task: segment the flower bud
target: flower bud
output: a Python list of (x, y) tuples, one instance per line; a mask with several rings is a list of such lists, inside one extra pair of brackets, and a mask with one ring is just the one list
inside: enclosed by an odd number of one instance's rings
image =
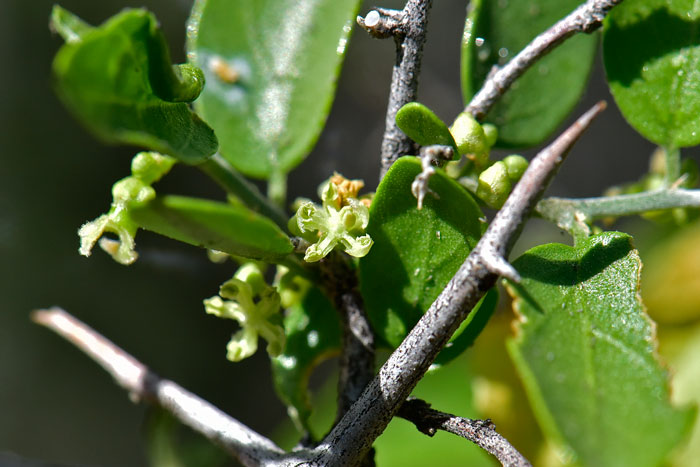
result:
[(494, 146), (497, 141), (498, 137), (498, 131), (496, 126), (492, 124), (486, 123), (482, 125), (482, 127), (486, 139), (486, 143), (489, 148)]
[(498, 161), (484, 171), (479, 175), (478, 184), (476, 195), (486, 204), (490, 207), (498, 209), (502, 207), (511, 191), (511, 183), (506, 165), (503, 161)]
[(486, 136), (482, 127), (471, 114), (467, 112), (463, 112), (457, 118), (450, 129), (460, 153), (473, 160), (477, 166), (482, 166), (488, 161), (489, 149)]
[(154, 152), (142, 152), (133, 158), (131, 166), (132, 175), (141, 180), (146, 184), (149, 185), (157, 181), (170, 170), (176, 161), (174, 158)]
[(503, 163), (504, 163), (507, 169), (508, 177), (512, 184), (517, 183), (523, 175), (529, 164), (527, 160), (523, 157), (519, 155), (509, 155), (503, 159)]

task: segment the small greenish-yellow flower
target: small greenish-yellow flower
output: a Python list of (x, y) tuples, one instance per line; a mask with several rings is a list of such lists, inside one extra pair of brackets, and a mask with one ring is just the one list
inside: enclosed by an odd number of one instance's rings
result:
[(373, 243), (369, 235), (364, 233), (369, 221), (369, 210), (366, 204), (357, 199), (357, 191), (362, 187), (361, 182), (346, 180), (336, 174), (319, 188), (319, 196), (322, 200), (322, 207), (310, 202), (305, 202), (300, 205), (295, 216), (298, 229), (304, 238), (317, 241), (307, 248), (304, 259), (308, 262), (318, 261), (327, 255), (336, 247), (352, 256), (361, 257), (367, 254)]
[(244, 359), (254, 354), (258, 346), (258, 338), (262, 337), (268, 342), (267, 349), (268, 354), (273, 357), (279, 355), (282, 351), (286, 342), (284, 330), (281, 324), (280, 305), (280, 297), (275, 288), (267, 285), (258, 266), (252, 263), (246, 263), (236, 273), (233, 278), (221, 285), (219, 295), (203, 300), (206, 312), (222, 318), (232, 319), (238, 322), (241, 329), (232, 336), (227, 346), (227, 359), (236, 362)]
[[(94, 246), (98, 241), (101, 248), (112, 256), (117, 262), (127, 265), (132, 263), (137, 259), (138, 255), (135, 251), (134, 237), (139, 226), (129, 217), (129, 206), (134, 203), (142, 205), (155, 197), (155, 192), (150, 185), (158, 180), (167, 173), (175, 162), (173, 158), (153, 152), (143, 152), (134, 157), (131, 168), (132, 175), (117, 182), (113, 185), (112, 192), (113, 200), (109, 212), (90, 222), (85, 223), (78, 231), (81, 241), (80, 254), (89, 257)], [(119, 240), (114, 240), (107, 238), (101, 238), (106, 231), (116, 234)]]

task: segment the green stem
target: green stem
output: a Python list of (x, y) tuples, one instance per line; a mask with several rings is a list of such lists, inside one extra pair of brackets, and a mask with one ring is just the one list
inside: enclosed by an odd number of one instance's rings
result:
[(268, 198), (276, 205), (283, 208), (286, 202), (287, 182), (287, 175), (283, 172), (273, 171), (268, 181)]
[[(286, 232), (288, 231), (287, 224), (288, 218), (281, 209), (261, 194), (259, 190), (239, 173), (221, 156), (217, 153), (206, 161), (197, 166), (225, 189), (227, 193), (240, 199), (246, 206), (271, 219)], [(292, 271), (318, 284), (318, 268), (311, 267), (302, 261), (296, 254), (292, 253), (278, 263), (287, 267)], [(286, 190), (286, 176), (282, 174), (283, 194)], [(280, 188), (278, 180), (277, 188)]]
[(221, 186), (227, 193), (240, 199), (246, 206), (263, 215), (268, 217), (272, 220), (286, 232), (288, 218), (283, 211), (264, 197), (256, 187), (233, 168), (222, 156), (217, 153), (213, 156), (197, 166)]
[(665, 186), (671, 186), (678, 180), (681, 175), (681, 164), (680, 151), (678, 148), (666, 147), (664, 149), (666, 168)]
[(554, 223), (561, 228), (572, 234), (575, 238), (590, 233), (589, 224), (595, 220), (606, 217), (628, 216), (650, 211), (682, 207), (700, 207), (700, 190), (674, 189), (663, 189), (647, 192), (607, 197), (574, 199), (558, 198), (548, 198), (541, 201), (537, 204), (535, 209), (539, 216)]

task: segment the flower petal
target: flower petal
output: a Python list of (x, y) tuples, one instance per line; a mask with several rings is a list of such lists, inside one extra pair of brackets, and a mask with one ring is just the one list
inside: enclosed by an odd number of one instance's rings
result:
[(341, 242), (345, 249), (345, 252), (350, 255), (356, 257), (362, 257), (366, 255), (369, 251), (372, 245), (373, 245), (373, 241), (369, 235), (365, 235), (358, 237), (353, 237), (350, 235), (343, 235)]
[(338, 242), (338, 238), (328, 233), (324, 233), (318, 243), (310, 245), (306, 250), (304, 260), (308, 262), (315, 262), (320, 260), (330, 253)]
[(248, 320), (245, 309), (240, 304), (234, 301), (223, 300), (220, 296), (215, 296), (203, 301), (206, 313), (222, 318), (236, 320), (242, 327), (246, 324)]
[(81, 241), (81, 245), (79, 251), (81, 255), (90, 256), (92, 250), (97, 242), (105, 232), (111, 232), (118, 235), (119, 241), (103, 238), (100, 242), (100, 247), (105, 251), (112, 256), (115, 261), (127, 265), (132, 263), (137, 259), (138, 255), (135, 251), (135, 243), (134, 238), (138, 227), (125, 216), (118, 209), (112, 208), (109, 213), (101, 216), (94, 220), (83, 225), (78, 231)]
[(311, 202), (306, 202), (301, 205), (297, 211), (297, 225), (302, 233), (318, 231), (327, 229), (327, 213)]
[(257, 333), (253, 330), (248, 328), (244, 328), (233, 334), (227, 346), (227, 359), (234, 362), (240, 361), (252, 355), (257, 351), (258, 341)]
[(319, 187), (319, 190), (318, 194), (322, 201), (324, 207), (330, 206), (335, 208), (336, 210), (340, 208), (341, 198), (338, 192), (338, 188), (333, 182), (327, 181)]

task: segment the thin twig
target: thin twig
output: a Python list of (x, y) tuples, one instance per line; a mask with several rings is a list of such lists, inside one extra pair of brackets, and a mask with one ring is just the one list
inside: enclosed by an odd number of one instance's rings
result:
[(580, 232), (586, 235), (590, 234), (589, 224), (597, 219), (608, 217), (617, 217), (637, 214), (650, 211), (682, 207), (700, 207), (700, 190), (693, 190), (673, 188), (639, 193), (604, 197), (573, 199), (553, 197), (541, 200), (535, 208), (538, 215), (554, 223), (559, 227), (573, 234)]
[(419, 431), (432, 437), (439, 429), (464, 438), (474, 443), (498, 459), (503, 466), (514, 467), (527, 467), (531, 466), (528, 460), (511, 445), (503, 436), (496, 432), (495, 425), (489, 420), (475, 420), (459, 417), (432, 409), (429, 403), (419, 399), (410, 398), (402, 404), (397, 413), (398, 416), (414, 423)]
[(539, 35), (511, 60), (495, 73), (491, 73), (480, 90), (472, 99), (465, 110), (480, 120), (484, 118), (494, 104), (526, 70), (537, 61), (567, 39), (578, 32), (591, 33), (600, 27), (604, 18), (613, 7), (619, 4), (624, 0), (589, 0), (546, 31)]
[(422, 377), (446, 343), (477, 302), (495, 283), (499, 276), (507, 274), (515, 281), (519, 278), (516, 271), (505, 260), (527, 217), (571, 147), (592, 121), (606, 106), (602, 101), (583, 115), (550, 145), (537, 155), (477, 245), (439, 296), (400, 345), (389, 358), (356, 402), (316, 449), (310, 465), (352, 465), (362, 458)]
[(48, 328), (70, 342), (98, 363), (136, 400), (146, 400), (159, 405), (177, 417), (181, 422), (199, 432), (226, 450), (245, 466), (254, 466), (279, 460), (284, 456), (284, 452), (272, 442), (226, 414), (217, 408), (173, 382), (160, 378), (140, 362), (91, 328), (60, 308), (33, 311), (32, 318), (35, 322)]
[(358, 17), (358, 23), (376, 37), (394, 37), (397, 48), (397, 59), (393, 69), (389, 99), (385, 122), (385, 130), (381, 147), (381, 170), (380, 177), (382, 178), (389, 168), (400, 156), (415, 153), (414, 143), (398, 128), (395, 119), (397, 111), (404, 105), (417, 99), (418, 78), (420, 73), (422, 51), (426, 36), (428, 15), (433, 0), (408, 0), (403, 10), (376, 9), (369, 12), (365, 18)]
[(343, 330), (343, 341), (339, 364), (338, 399), (337, 420), (341, 418), (358, 398), (363, 390), (374, 376), (375, 352), (375, 346), (374, 335), (364, 308), (364, 303), (358, 288), (357, 276), (340, 253), (333, 253), (327, 258), (321, 261), (321, 279), (324, 289), (333, 302), (339, 313)]

